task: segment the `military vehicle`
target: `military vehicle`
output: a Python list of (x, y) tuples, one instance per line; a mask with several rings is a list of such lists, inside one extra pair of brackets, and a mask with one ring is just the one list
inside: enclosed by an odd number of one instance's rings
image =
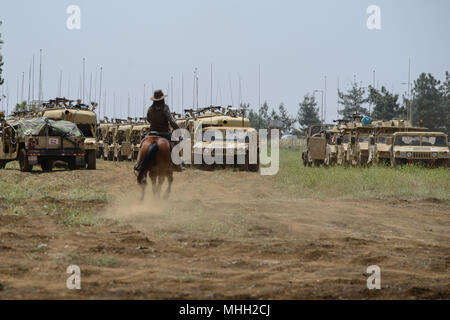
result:
[(350, 141), (347, 150), (347, 162), (353, 165), (365, 165), (368, 163), (369, 155), (369, 136), (373, 129), (373, 125), (364, 125), (361, 123), (354, 123), (351, 129)]
[(340, 132), (336, 138), (336, 142), (337, 156), (336, 155), (338, 165), (347, 165), (347, 160), (346, 162), (347, 156), (348, 146), (350, 141), (351, 133), (351, 124), (349, 124), (347, 120), (337, 120), (338, 124), (338, 129)]
[(422, 163), (427, 165), (448, 166), (450, 160), (449, 151), (448, 136), (441, 132), (432, 132), (413, 131), (409, 132), (395, 132), (392, 136), (387, 138), (387, 144), (391, 146), (390, 151), (390, 162), (392, 166), (408, 163)]
[(121, 124), (120, 126), (119, 124), (115, 133), (114, 142), (114, 160), (117, 161), (131, 160), (132, 152), (132, 148), (130, 138), (130, 136), (133, 126), (132, 124)]
[(41, 105), (42, 109), (37, 112), (37, 116), (44, 117), (54, 120), (66, 120), (75, 123), (82, 132), (85, 138), (86, 161), (88, 169), (96, 169), (97, 147), (97, 128), (96, 130), (97, 122), (97, 117), (95, 111), (97, 104), (94, 102), (91, 103), (91, 107), (82, 103), (79, 98), (74, 106), (73, 103), (75, 101), (63, 98), (56, 98)]
[[(186, 110), (190, 116), (184, 119), (178, 119), (181, 128), (186, 128), (191, 133), (192, 149), (192, 160), (194, 161), (197, 152), (197, 157), (201, 156), (202, 162), (201, 167), (213, 168), (211, 165), (205, 165), (213, 159), (205, 159), (204, 153), (214, 156), (215, 150), (221, 149), (223, 157), (223, 162), (222, 167), (225, 167), (231, 163), (235, 166), (248, 171), (259, 171), (259, 149), (257, 144), (257, 163), (250, 164), (250, 158), (249, 135), (254, 134), (257, 138), (257, 133), (255, 129), (251, 127), (249, 119), (245, 117), (245, 110), (235, 110), (230, 107), (226, 108), (216, 106), (212, 106), (201, 109), (200, 112), (196, 112), (191, 109)], [(215, 136), (211, 136), (211, 141), (207, 141), (204, 134), (208, 130), (214, 130), (220, 132), (222, 136), (223, 141), (216, 141)], [(195, 141), (194, 132), (197, 130), (202, 130), (202, 141)], [(238, 155), (244, 156), (244, 163), (238, 164)], [(227, 153), (230, 158), (232, 154), (233, 159), (227, 159)], [(227, 134), (232, 135), (227, 137)]]
[(374, 122), (374, 126), (372, 134), (370, 136), (369, 157), (368, 162), (378, 164), (382, 163), (385, 164), (390, 162), (391, 156), (390, 152), (391, 150), (391, 145), (387, 144), (388, 137), (392, 137), (395, 132), (422, 131), (426, 131), (428, 128), (420, 127), (412, 127), (409, 121), (401, 119), (393, 119), (389, 121), (378, 121)]
[(318, 166), (325, 163), (325, 159), (327, 159), (327, 145), (329, 141), (330, 137), (330, 133), (327, 132), (332, 129), (334, 125), (326, 124), (317, 124), (309, 127), (306, 133), (307, 137), (307, 146), (306, 150), (302, 154), (302, 158), (304, 166)]
[(30, 172), (34, 165), (41, 165), (42, 171), (51, 171), (55, 161), (62, 161), (68, 164), (68, 167), (73, 170), (85, 166), (86, 153), (84, 143), (85, 139), (81, 131), (74, 123), (62, 120), (56, 121), (46, 118), (40, 117), (38, 118), (29, 118), (14, 120), (4, 120), (0, 121), (0, 169), (4, 168), (7, 163), (13, 161), (19, 160), (20, 170), (24, 172)]
[(106, 134), (103, 140), (103, 156), (104, 160), (112, 161), (114, 160), (114, 156), (115, 140), (118, 124), (112, 123), (108, 126)]
[(135, 124), (131, 130), (130, 139), (132, 151), (131, 160), (137, 160), (138, 155), (140, 148), (141, 141), (142, 141), (149, 131), (150, 125), (148, 124)]
[(105, 120), (101, 121), (97, 128), (97, 159), (103, 157), (104, 151), (104, 139), (106, 138), (109, 128), (112, 124), (108, 122), (108, 120), (105, 116)]

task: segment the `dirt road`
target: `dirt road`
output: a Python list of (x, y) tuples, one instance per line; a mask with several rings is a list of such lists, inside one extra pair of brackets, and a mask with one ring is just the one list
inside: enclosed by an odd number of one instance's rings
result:
[[(150, 187), (145, 202), (138, 202), (139, 190), (131, 173), (131, 164), (117, 164), (101, 161), (96, 171), (60, 171), (35, 175), (31, 178), (45, 184), (50, 179), (72, 180), (86, 188), (102, 188), (107, 191), (109, 200), (61, 200), (51, 195), (43, 198), (23, 199), (20, 208), (12, 208), (0, 200), (0, 299), (29, 298), (33, 299), (56, 298), (76, 299), (80, 298), (155, 299), (179, 298), (194, 299), (329, 299), (417, 298), (450, 299), (450, 202), (433, 199), (417, 201), (386, 199), (343, 200), (295, 198), (274, 186), (274, 178), (257, 174), (224, 170), (212, 172), (191, 170), (175, 174), (174, 190), (169, 202), (152, 200)], [(96, 211), (97, 223), (71, 224), (60, 217), (66, 210)], [(76, 264), (81, 268), (81, 290), (68, 290), (66, 267)], [(366, 268), (377, 264), (381, 269), (381, 290), (368, 290)], [(11, 169), (7, 174), (19, 182), (26, 174)], [(87, 182), (88, 175), (96, 182)]]

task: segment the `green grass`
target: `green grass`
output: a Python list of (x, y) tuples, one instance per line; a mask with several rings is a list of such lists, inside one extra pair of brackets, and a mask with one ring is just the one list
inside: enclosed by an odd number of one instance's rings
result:
[(368, 198), (378, 198), (399, 197), (403, 199), (419, 199), (434, 198), (444, 200), (450, 200), (450, 170), (446, 168), (427, 168), (415, 165), (408, 165), (395, 168), (383, 166), (373, 166), (365, 168), (347, 167), (336, 166), (331, 168), (321, 167), (304, 167), (301, 158), (301, 151), (295, 150), (280, 149), (280, 169), (278, 174), (274, 177), (276, 185), (288, 195), (305, 198), (339, 198), (343, 199)]

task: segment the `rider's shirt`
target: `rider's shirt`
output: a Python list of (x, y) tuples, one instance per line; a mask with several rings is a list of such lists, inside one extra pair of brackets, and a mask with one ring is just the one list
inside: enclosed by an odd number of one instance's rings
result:
[(176, 123), (171, 114), (168, 106), (164, 103), (158, 103), (154, 102), (149, 108), (147, 114), (147, 119), (150, 124), (150, 131), (155, 131), (165, 133), (169, 133), (169, 124), (174, 130), (179, 128), (178, 124)]

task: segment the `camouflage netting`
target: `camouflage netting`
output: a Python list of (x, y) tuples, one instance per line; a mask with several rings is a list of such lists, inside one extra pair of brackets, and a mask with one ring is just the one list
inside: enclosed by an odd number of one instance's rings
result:
[(42, 135), (46, 135), (45, 129), (47, 125), (49, 130), (49, 135), (56, 136), (83, 137), (82, 133), (74, 123), (68, 121), (62, 120), (55, 121), (47, 118), (30, 118), (28, 119), (23, 119), (19, 120), (9, 121), (9, 123), (12, 127), (16, 128), (17, 134), (20, 137), (33, 135), (32, 136)]

